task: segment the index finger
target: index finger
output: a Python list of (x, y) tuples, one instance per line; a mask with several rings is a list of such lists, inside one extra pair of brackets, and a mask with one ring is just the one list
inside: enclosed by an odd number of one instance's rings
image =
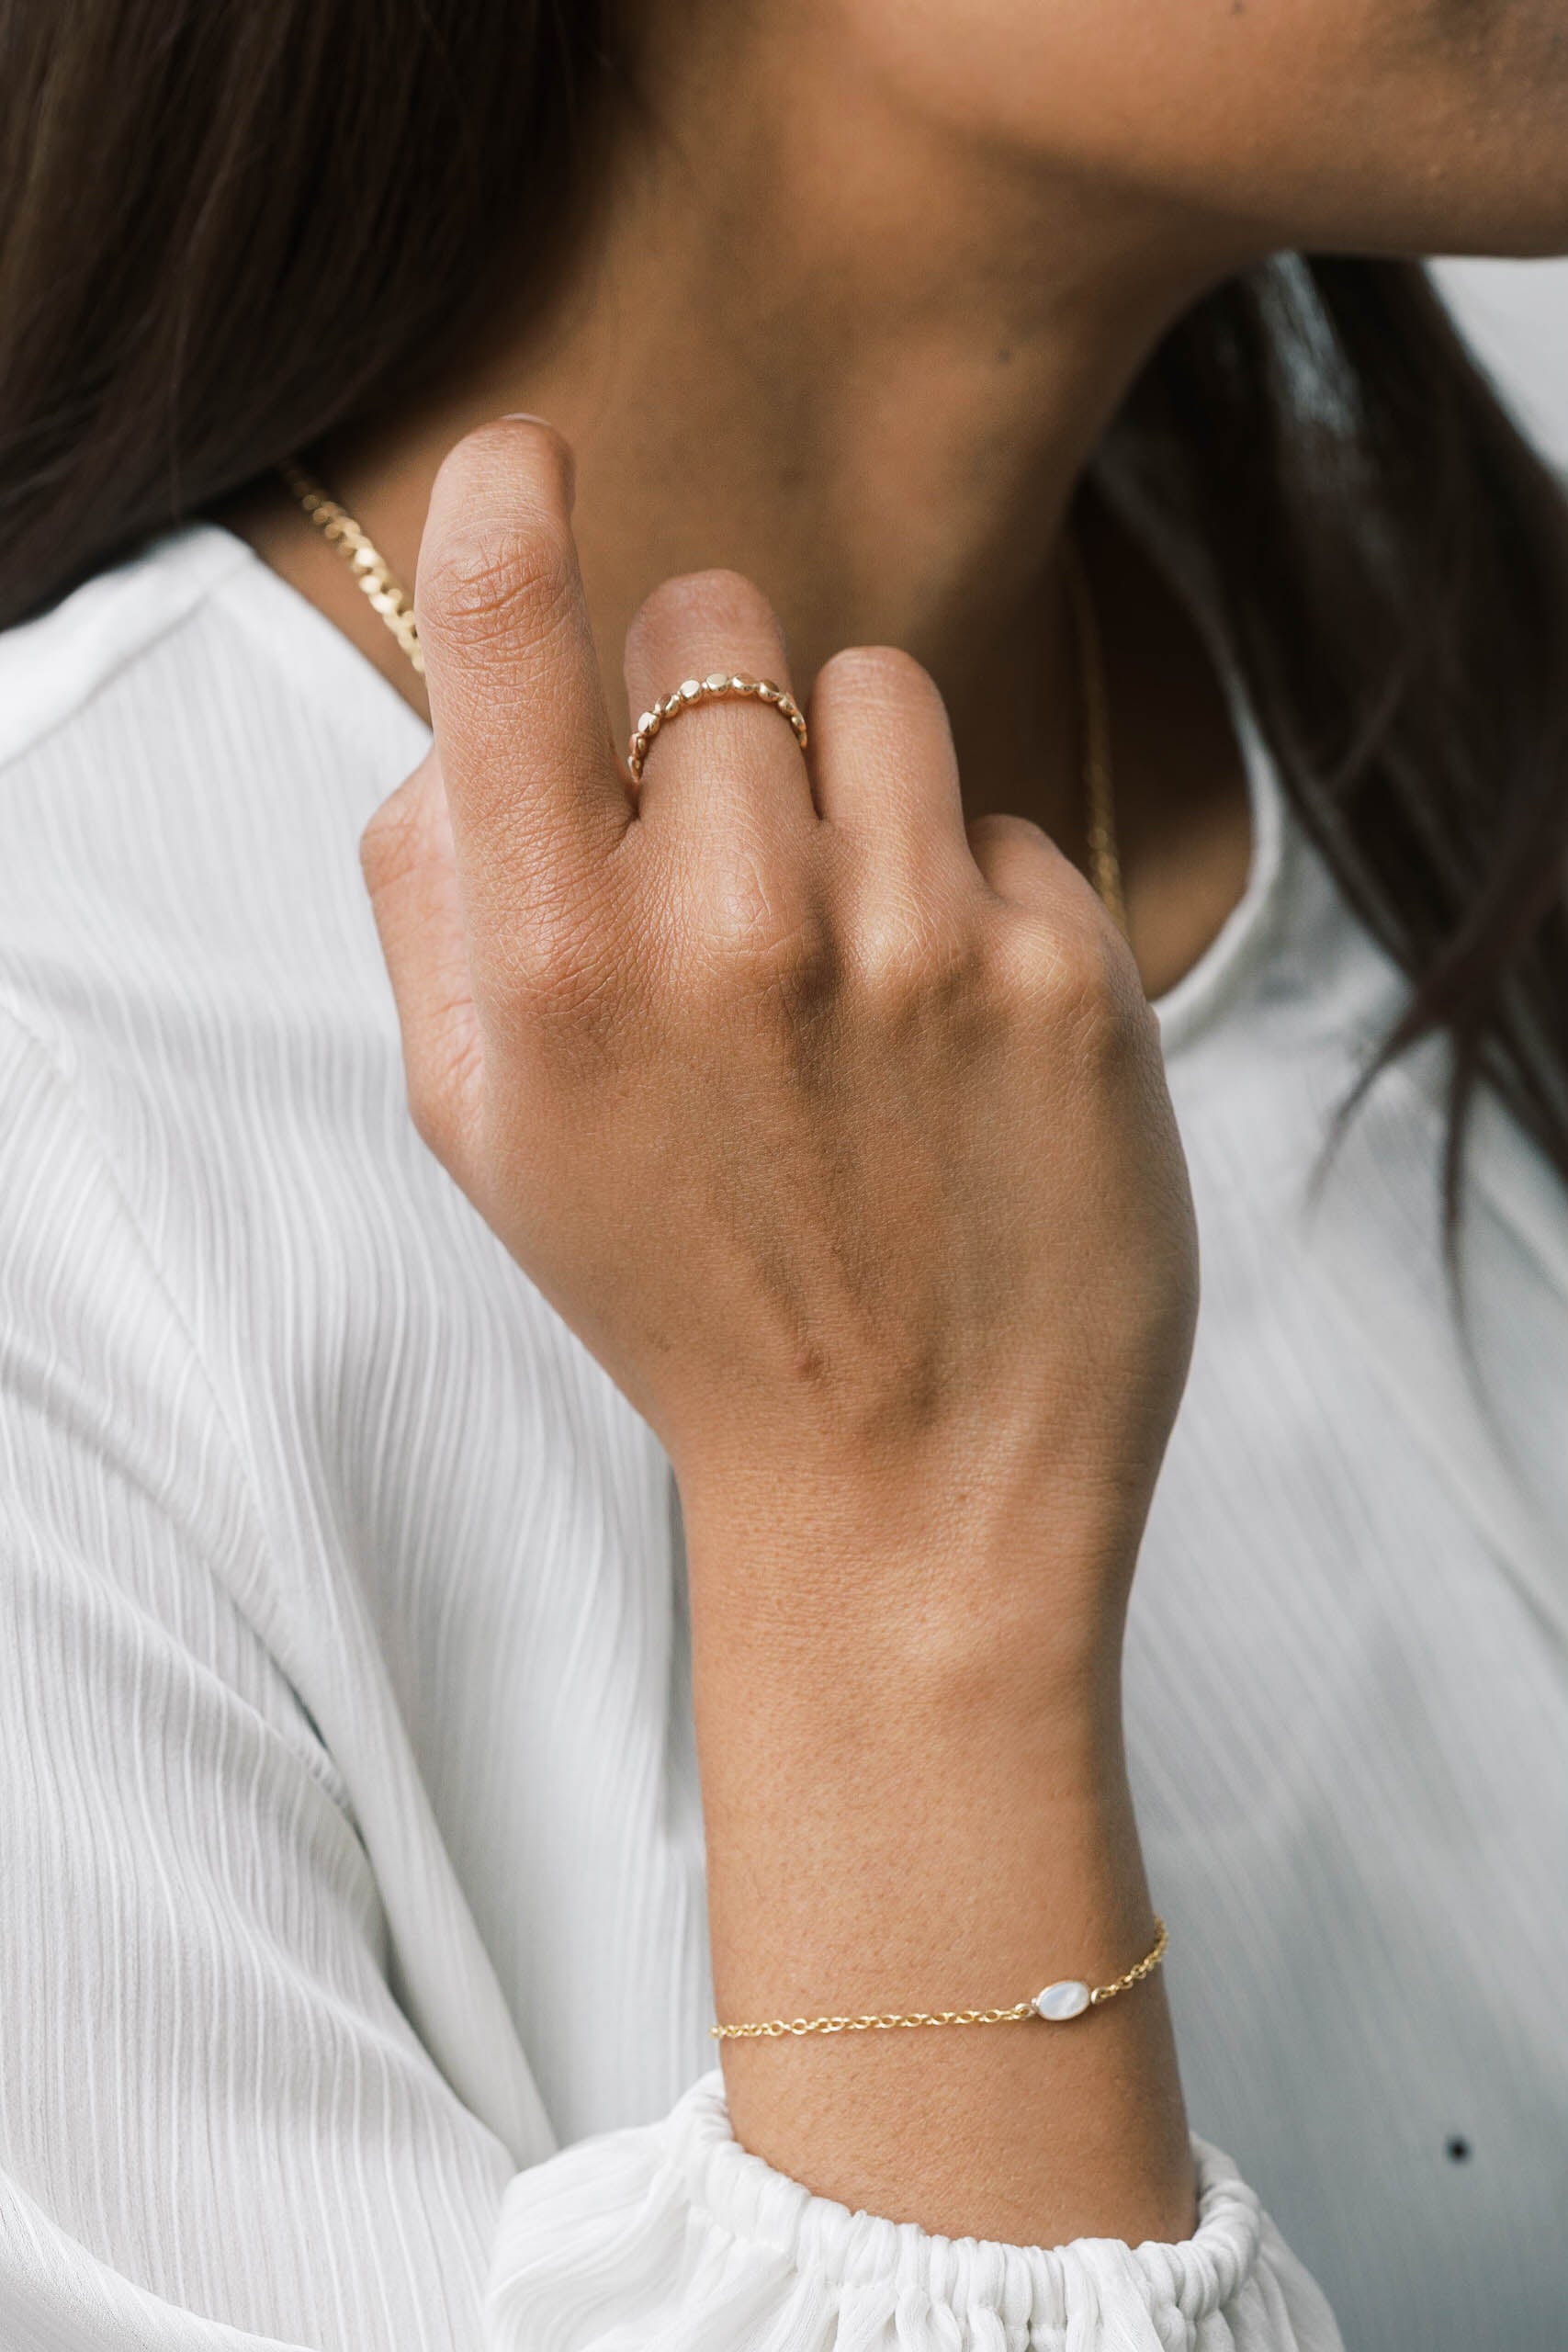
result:
[(631, 820), (631, 800), (615, 753), (570, 524), (571, 456), (562, 437), (536, 420), (509, 417), (470, 433), (445, 459), (434, 484), (418, 565), (415, 607), (434, 729), (447, 790), (465, 907), (482, 924), (486, 912), (514, 919), (528, 905), (556, 905), (587, 888)]

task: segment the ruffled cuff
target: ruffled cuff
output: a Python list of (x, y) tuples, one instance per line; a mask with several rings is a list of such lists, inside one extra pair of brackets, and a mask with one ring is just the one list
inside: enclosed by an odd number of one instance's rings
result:
[(729, 2129), (720, 2074), (701, 2080), (662, 2123), (588, 2141), (513, 2178), (506, 2196), (494, 2253), (487, 2310), (489, 2352), (1342, 2352), (1327, 2304), (1223, 2154), (1194, 2140), (1200, 2186), (1198, 2231), (1177, 2245), (1085, 2239), (1053, 2250), (938, 2236), (820, 2199), (737, 2145)]

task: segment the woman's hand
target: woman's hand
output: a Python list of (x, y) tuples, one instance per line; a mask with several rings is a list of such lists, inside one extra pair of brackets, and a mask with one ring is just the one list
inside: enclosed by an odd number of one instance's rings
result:
[[(1013, 2004), (1055, 1975), (1115, 1976), (1147, 1949), (1152, 1922), (1122, 1765), (1117, 1673), (1126, 1586), (1187, 1362), (1196, 1288), (1191, 1215), (1155, 1030), (1130, 955), (1085, 882), (1034, 826), (994, 818), (966, 830), (945, 711), (928, 676), (898, 652), (846, 651), (814, 682), (808, 764), (780, 715), (754, 702), (705, 705), (665, 725), (634, 797), (612, 739), (570, 529), (570, 456), (545, 428), (508, 420), (465, 441), (442, 469), (427, 522), (417, 600), (438, 751), (368, 830), (365, 860), (400, 1008), (413, 1114), (430, 1147), (667, 1445), (686, 1513), (716, 1983), (730, 2017)], [(825, 2192), (933, 2227), (1021, 2237), (1184, 2230), (1191, 2182), (1163, 1998), (1153, 1982), (1077, 2025), (725, 2046), (733, 2118), (746, 2143)], [(777, 621), (747, 581), (721, 572), (667, 583), (643, 607), (626, 649), (632, 711), (716, 669), (788, 683)]]
[[(957, 1526), (1024, 1515), (1030, 1540), (1008, 1559), (1012, 1610), (1081, 1617), (1067, 1563), (1113, 1591), (1129, 1570), (1186, 1365), (1195, 1288), (1191, 1215), (1154, 1028), (1130, 955), (1084, 880), (1034, 826), (990, 818), (967, 831), (942, 700), (913, 661), (886, 650), (840, 653), (814, 684), (808, 763), (779, 714), (753, 702), (702, 706), (660, 731), (635, 797), (611, 737), (570, 532), (570, 458), (547, 430), (509, 420), (462, 444), (437, 482), (420, 566), (418, 600), (439, 756), (386, 806), (367, 834), (366, 861), (402, 1020), (413, 1114), (433, 1150), (665, 1442), (692, 1509), (715, 1490), (765, 1520), (787, 1493), (826, 1515), (870, 1504), (897, 1540), (907, 1521)], [(779, 626), (757, 589), (719, 572), (667, 583), (643, 607), (626, 650), (632, 711), (716, 667), (788, 683)], [(788, 1601), (796, 1617), (810, 1602), (796, 1562)], [(842, 1606), (841, 1564), (815, 1564)], [(865, 1601), (896, 1608), (897, 1583)]]

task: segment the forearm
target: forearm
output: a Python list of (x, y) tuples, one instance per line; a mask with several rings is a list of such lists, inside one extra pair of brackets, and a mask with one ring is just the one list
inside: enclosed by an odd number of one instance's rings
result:
[[(691, 1515), (697, 1675), (716, 1988), (721, 2019), (1010, 2007), (1060, 1977), (1109, 1983), (1149, 1950), (1154, 1923), (1122, 1763), (1114, 1646), (1086, 1657), (1043, 1629), (1031, 1663), (1028, 1624), (987, 1598), (1007, 1588), (1007, 1563), (977, 1559), (931, 1578), (919, 1555), (902, 1561), (904, 1606), (874, 1606), (869, 1595), (890, 1590), (886, 1528), (863, 1540), (875, 1560), (840, 1557), (843, 1606), (826, 1634), (798, 1637), (766, 1608), (792, 1536), (705, 1507)], [(724, 2042), (731, 2120), (742, 2143), (823, 2196), (943, 2233), (1053, 2245), (1080, 2235), (1179, 2239), (1192, 2229), (1192, 2184), (1178, 2069), (1159, 1974), (1076, 2019)], [(963, 1620), (915, 1600), (932, 1586), (953, 1592)]]
[[(570, 458), (536, 424), (511, 419), (455, 451), (435, 484), (420, 569), (420, 626), (439, 753), (367, 834), (367, 865), (400, 1003), (414, 1117), (457, 1182), (666, 1445), (686, 1504), (719, 1993), (726, 2011), (1007, 2006), (1054, 1977), (1116, 1976), (1145, 1951), (1152, 1924), (1120, 1760), (1114, 1661), (1133, 1554), (1185, 1375), (1197, 1296), (1192, 1210), (1153, 1016), (1125, 942), (1081, 877), (1036, 827), (965, 818), (951, 728), (933, 682), (904, 655), (866, 648), (827, 663), (811, 692), (809, 769), (797, 733), (729, 679), (790, 680), (779, 623), (754, 589), (727, 574), (671, 583), (645, 607), (626, 648), (633, 710), (677, 679), (720, 679), (699, 726), (682, 692), (633, 797), (612, 757), (570, 527)], [(740, 2136), (812, 2186), (946, 2232), (1185, 2233), (1192, 2205), (1176, 2074), (1156, 1984), (1076, 2020), (728, 2046)]]

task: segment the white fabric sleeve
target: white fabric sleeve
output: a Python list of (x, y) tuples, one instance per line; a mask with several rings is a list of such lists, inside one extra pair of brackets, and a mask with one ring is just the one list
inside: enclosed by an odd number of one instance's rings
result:
[(1340, 2337), (1325, 2301), (1224, 2156), (1195, 2140), (1201, 2194), (1196, 2234), (1173, 2246), (1086, 2239), (1054, 2250), (945, 2238), (820, 2199), (738, 2146), (729, 2129), (717, 2072), (695, 2085), (663, 2123), (589, 2141), (514, 2178), (504, 2201), (487, 2307), (498, 2352), (1340, 2352)]
[(1332, 2352), (1338, 2341), (1325, 2306), (1223, 2160), (1204, 2151), (1201, 2223), (1189, 2245), (1082, 2244), (1055, 2252), (953, 2243), (823, 2203), (735, 2146), (715, 2077), (696, 2086), (664, 2122), (586, 2143), (524, 2169), (453, 2090), (395, 1996), (385, 1912), (344, 1778), (253, 1616), (234, 1568), (248, 1505), (234, 1441), (149, 1252), (47, 1054), (0, 1036), (0, 2346), (21, 2352), (1021, 2352), (1026, 2346), (1087, 2352)]

